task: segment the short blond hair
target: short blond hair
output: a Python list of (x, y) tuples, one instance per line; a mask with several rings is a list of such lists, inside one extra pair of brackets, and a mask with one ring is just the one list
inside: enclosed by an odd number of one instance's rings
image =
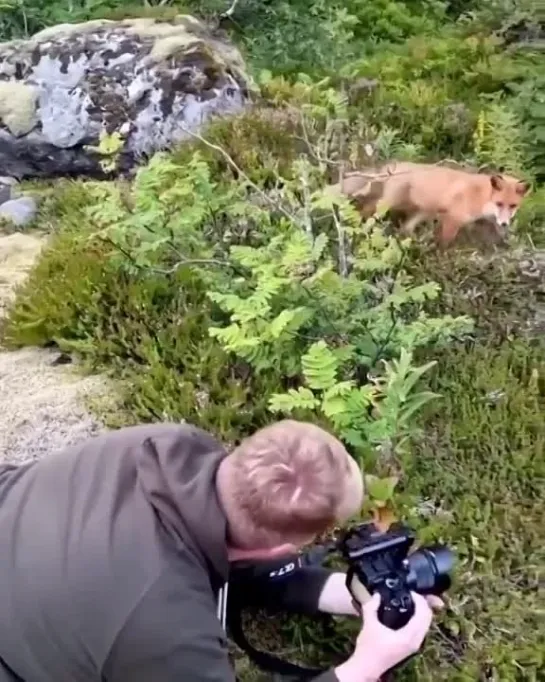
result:
[(348, 515), (354, 514), (362, 496), (361, 473), (344, 447), (335, 437), (314, 424), (289, 420), (284, 420), (261, 429), (246, 439), (222, 461), (220, 495), (228, 519), (229, 541), (233, 546), (243, 549), (269, 548), (287, 542), (305, 542), (324, 532), (347, 514), (347, 495), (351, 496)]

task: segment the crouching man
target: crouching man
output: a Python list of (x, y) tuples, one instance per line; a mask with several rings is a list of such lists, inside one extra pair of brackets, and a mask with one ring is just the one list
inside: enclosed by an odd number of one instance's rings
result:
[[(286, 420), (260, 430), (229, 454), (213, 437), (194, 427), (170, 424), (138, 426), (111, 432), (33, 463), (0, 466), (0, 682), (232, 682), (236, 679), (228, 659), (225, 634), (218, 616), (218, 597), (229, 577), (230, 562), (267, 560), (291, 553), (334, 525), (343, 522), (359, 510), (363, 496), (361, 472), (338, 440), (314, 425)], [(375, 599), (364, 606), (364, 623), (352, 656), (340, 666), (315, 678), (323, 682), (374, 682), (383, 672), (419, 649), (432, 621), (428, 602), (414, 594), (416, 613), (404, 629), (392, 632), (377, 620)], [(338, 614), (354, 614), (342, 574), (310, 571), (304, 593), (317, 609)], [(285, 589), (285, 609), (293, 608), (294, 589)]]

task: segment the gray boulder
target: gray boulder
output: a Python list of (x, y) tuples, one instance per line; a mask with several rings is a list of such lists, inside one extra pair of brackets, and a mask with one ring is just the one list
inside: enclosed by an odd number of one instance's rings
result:
[(241, 111), (247, 100), (251, 84), (240, 52), (225, 40), (212, 33), (204, 24), (191, 16), (181, 15), (169, 21), (150, 19), (129, 19), (121, 21), (96, 20), (78, 24), (65, 24), (43, 30), (29, 39), (0, 44), (0, 168), (3, 173), (20, 178), (86, 174), (100, 177), (104, 172), (103, 156), (95, 151), (102, 133), (119, 135), (123, 147), (115, 158), (116, 171), (129, 170), (141, 158), (185, 140), (213, 115), (227, 115)]
[(18, 227), (24, 227), (31, 223), (37, 215), (38, 208), (37, 201), (31, 196), (22, 196), (6, 201), (0, 205), (0, 221), (7, 221)]

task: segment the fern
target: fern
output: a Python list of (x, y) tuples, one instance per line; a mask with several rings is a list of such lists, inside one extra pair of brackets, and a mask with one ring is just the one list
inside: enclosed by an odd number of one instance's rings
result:
[(338, 360), (330, 350), (324, 341), (320, 341), (311, 345), (307, 352), (301, 359), (302, 369), (307, 384), (311, 389), (318, 390), (326, 390), (330, 389), (336, 385), (338, 366)]
[(478, 163), (483, 164), (488, 164), (497, 169), (503, 168), (505, 172), (520, 176), (526, 172), (526, 153), (522, 122), (514, 109), (501, 101), (496, 101), (480, 112), (474, 138), (475, 155)]
[(376, 448), (388, 441), (400, 453), (416, 432), (413, 421), (417, 413), (429, 402), (439, 397), (434, 392), (417, 390), (418, 381), (436, 364), (431, 362), (416, 368), (412, 363), (412, 354), (403, 348), (399, 359), (385, 364), (384, 374), (373, 379), (367, 384), (359, 386), (351, 379), (338, 379), (339, 374), (345, 373), (347, 368), (323, 340), (311, 345), (302, 359), (303, 375), (306, 386), (290, 390), (286, 393), (272, 395), (269, 404), (270, 411), (288, 414), (301, 409), (315, 410), (329, 420), (335, 430), (345, 442), (353, 447), (359, 459), (365, 462)]
[[(257, 375), (270, 373), (293, 381), (288, 392), (271, 397), (271, 411), (311, 411), (328, 420), (345, 441), (366, 457), (381, 440), (401, 442), (416, 414), (428, 399), (424, 393), (407, 408), (405, 392), (409, 393), (418, 376), (410, 373), (411, 364), (385, 366), (385, 377), (399, 376), (404, 387), (367, 381), (368, 372), (379, 367), (379, 360), (399, 357), (404, 364), (414, 348), (447, 341), (472, 329), (468, 318), (434, 318), (425, 313), (426, 302), (440, 296), (440, 288), (433, 282), (415, 284), (402, 269), (404, 247), (372, 221), (363, 225), (351, 202), (325, 188), (322, 175), (303, 158), (293, 164), (293, 182), (285, 178), (276, 208), (243, 199), (253, 198), (245, 181), (218, 189), (209, 165), (198, 151), (183, 165), (160, 153), (138, 172), (132, 191), (126, 196), (122, 186), (105, 185), (96, 188), (97, 203), (88, 209), (101, 236), (117, 247), (121, 266), (141, 274), (191, 267), (204, 285), (215, 312), (207, 333), (227, 352), (245, 361)], [(219, 240), (210, 232), (219, 214), (228, 226), (249, 220), (255, 228), (253, 244)]]

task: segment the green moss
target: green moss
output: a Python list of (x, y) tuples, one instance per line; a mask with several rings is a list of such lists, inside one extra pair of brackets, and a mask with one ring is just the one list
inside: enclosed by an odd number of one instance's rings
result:
[(452, 595), (451, 608), (440, 626), (441, 634), (430, 647), (430, 654), (419, 661), (420, 680), (510, 679), (538, 680), (545, 671), (545, 635), (540, 627), (538, 577), (543, 561), (542, 489), (545, 472), (545, 425), (542, 419), (545, 393), (543, 347), (505, 341), (500, 347), (481, 346), (468, 350), (454, 350), (443, 358), (434, 385), (444, 397), (436, 414), (429, 419), (425, 438), (417, 449), (412, 465), (407, 464), (405, 480), (415, 506), (428, 498), (442, 511), (433, 518), (419, 521), (423, 538), (439, 537), (455, 546), (460, 558), (456, 588)]
[[(541, 305), (542, 293), (535, 280), (526, 277), (521, 263), (526, 256), (490, 242), (488, 233), (481, 235), (469, 233), (460, 237), (464, 245), (440, 254), (431, 255), (429, 244), (422, 244), (414, 247), (408, 260), (408, 271), (419, 281), (437, 281), (444, 292), (436, 304), (430, 307), (434, 314), (470, 315), (476, 322), (476, 333), (479, 339), (485, 339), (490, 343), (498, 343), (505, 339), (519, 336), (532, 327), (532, 323)], [(476, 251), (475, 242), (480, 246)]]

